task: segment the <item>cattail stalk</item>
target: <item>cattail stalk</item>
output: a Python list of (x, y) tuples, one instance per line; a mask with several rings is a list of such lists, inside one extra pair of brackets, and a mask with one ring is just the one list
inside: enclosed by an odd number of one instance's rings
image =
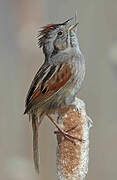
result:
[(61, 126), (66, 132), (68, 129), (68, 133), (73, 136), (77, 137), (83, 141), (80, 141), (76, 139), (74, 141), (75, 143), (72, 142), (63, 137), (63, 135), (58, 133), (57, 136), (58, 145), (57, 146), (57, 174), (58, 180), (84, 180), (88, 171), (89, 150), (89, 130), (92, 124), (92, 122), (88, 116), (87, 116), (84, 102), (81, 100), (76, 98), (72, 105), (68, 107), (61, 110), (60, 110), (59, 114), (58, 122)]

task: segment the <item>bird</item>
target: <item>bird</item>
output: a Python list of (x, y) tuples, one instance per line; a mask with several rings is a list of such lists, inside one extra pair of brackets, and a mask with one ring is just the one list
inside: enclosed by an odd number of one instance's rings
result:
[(41, 123), (44, 117), (46, 115), (57, 128), (62, 135), (69, 140), (74, 139), (79, 139), (72, 136), (67, 132), (63, 130), (60, 125), (50, 116), (60, 109), (70, 105), (74, 100), (78, 93), (85, 76), (85, 62), (84, 57), (80, 50), (79, 43), (75, 29), (79, 23), (71, 24), (73, 17), (64, 22), (57, 24), (49, 24), (41, 28), (39, 32), (38, 39), (38, 45), (42, 49), (44, 56), (44, 63), (39, 69), (34, 78), (28, 91), (25, 103), (25, 110), (24, 114), (28, 114), (29, 118), (32, 122), (33, 138), (33, 156), (35, 168), (39, 174), (39, 163), (38, 134), (38, 130)]

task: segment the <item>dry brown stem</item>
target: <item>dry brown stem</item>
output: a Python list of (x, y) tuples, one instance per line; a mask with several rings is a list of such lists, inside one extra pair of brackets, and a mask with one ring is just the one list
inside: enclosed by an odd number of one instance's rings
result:
[(67, 133), (71, 135), (77, 137), (83, 141), (81, 143), (80, 141), (75, 139), (75, 144), (63, 137), (63, 135), (58, 134), (57, 137), (58, 144), (57, 149), (57, 174), (58, 180), (83, 180), (85, 177), (88, 171), (88, 162), (89, 142), (89, 130), (91, 126), (91, 121), (87, 115), (86, 116), (85, 105), (81, 100), (76, 98), (72, 106), (70, 106), (67, 108), (61, 110), (59, 114), (60, 114), (59, 117), (58, 122), (64, 130), (68, 130), (76, 126), (77, 127)]

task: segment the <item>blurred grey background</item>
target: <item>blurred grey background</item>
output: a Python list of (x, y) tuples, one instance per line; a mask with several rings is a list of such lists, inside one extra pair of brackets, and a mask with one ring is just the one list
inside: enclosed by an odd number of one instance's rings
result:
[[(35, 180), (39, 179), (35, 173), (32, 158), (32, 136), (31, 125), (28, 121), (28, 116), (23, 116), (24, 107), (24, 103), (27, 91), (34, 76), (40, 65), (43, 61), (43, 56), (42, 51), (38, 48), (36, 36), (39, 29), (42, 26), (49, 23), (59, 23), (73, 16), (77, 9), (78, 14), (79, 27), (78, 34), (81, 48), (86, 60), (87, 72), (84, 84), (80, 91), (79, 98), (83, 99), (87, 106), (88, 115), (93, 119), (94, 124), (90, 134), (90, 152), (89, 171), (86, 180), (113, 180), (117, 179), (117, 0), (90, 0), (86, 1), (82, 0), (49, 0), (19, 0), (0, 0), (0, 180)], [(41, 155), (40, 176), (40, 180), (56, 180), (56, 139), (53, 133), (54, 129), (49, 120), (45, 119), (40, 129), (40, 151)]]

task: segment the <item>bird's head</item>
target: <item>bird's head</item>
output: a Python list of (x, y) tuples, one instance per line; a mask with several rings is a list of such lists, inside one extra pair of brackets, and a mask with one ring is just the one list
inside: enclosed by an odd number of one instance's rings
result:
[(42, 47), (43, 49), (43, 51), (46, 57), (47, 58), (59, 52), (64, 50), (70, 46), (71, 46), (70, 41), (70, 35), (72, 30), (76, 27), (78, 23), (77, 23), (74, 25), (70, 25), (70, 23), (73, 18), (69, 19), (63, 23), (59, 24), (50, 24), (44, 27), (43, 27), (41, 31), (39, 31), (38, 41), (39, 47)]

